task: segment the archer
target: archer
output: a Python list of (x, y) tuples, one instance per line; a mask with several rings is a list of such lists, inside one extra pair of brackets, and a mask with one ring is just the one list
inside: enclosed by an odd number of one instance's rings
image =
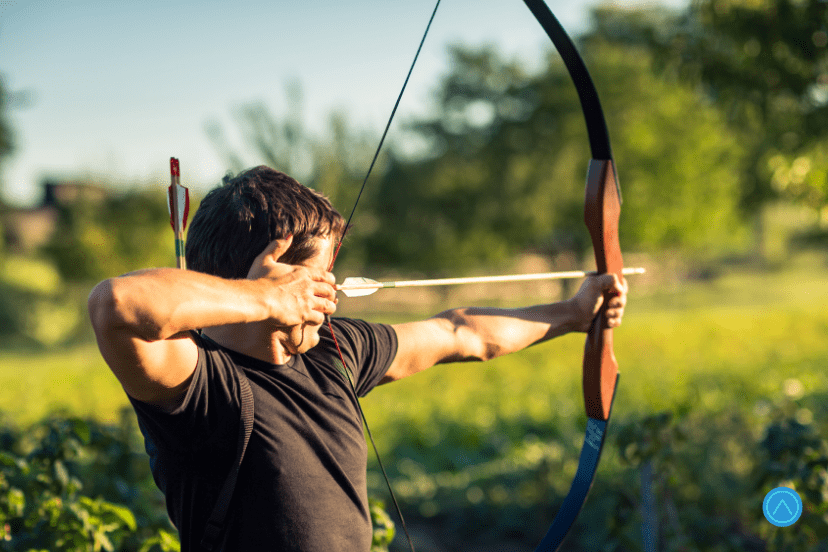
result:
[[(329, 271), (335, 247), (347, 224), (324, 196), (263, 165), (228, 179), (204, 198), (192, 221), (185, 250), (188, 269), (146, 269), (100, 282), (89, 296), (89, 311), (101, 354), (122, 385), (138, 417), (156, 484), (164, 492), (169, 516), (179, 531), (183, 552), (202, 550), (201, 538), (238, 449), (242, 378), (248, 379), (255, 402), (255, 420), (218, 549), (232, 551), (356, 552), (369, 550), (372, 531), (366, 487), (367, 449), (355, 395), (364, 396), (376, 386), (396, 381), (442, 363), (489, 360), (571, 332), (587, 332), (607, 293), (611, 298), (605, 312), (608, 326), (620, 326), (626, 302), (627, 283), (612, 273), (588, 277), (572, 299), (515, 309), (461, 308), (447, 310), (425, 320), (392, 325), (335, 317), (331, 325), (345, 364), (345, 371), (324, 317), (336, 311), (335, 278)], [(353, 390), (347, 372), (354, 374)]]

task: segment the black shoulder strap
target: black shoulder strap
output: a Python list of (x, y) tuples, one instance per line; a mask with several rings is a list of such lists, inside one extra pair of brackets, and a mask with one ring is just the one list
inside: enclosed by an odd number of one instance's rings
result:
[(204, 550), (212, 551), (215, 547), (222, 532), (236, 484), (241, 464), (252, 432), (254, 420), (254, 403), (252, 391), (248, 380), (242, 368), (236, 367), (239, 377), (241, 401), (241, 411), (236, 459), (223, 485), (212, 513), (207, 523), (201, 545)]

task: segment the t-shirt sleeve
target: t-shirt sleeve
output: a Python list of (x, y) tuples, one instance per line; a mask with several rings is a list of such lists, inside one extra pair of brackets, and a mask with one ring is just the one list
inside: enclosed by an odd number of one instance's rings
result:
[(357, 395), (363, 397), (378, 384), (385, 375), (396, 355), (398, 343), (396, 333), (390, 325), (373, 323), (361, 320), (341, 318), (333, 318), (332, 323), (341, 349), (350, 370), (354, 373)]
[(195, 453), (207, 447), (221, 447), (234, 446), (240, 412), (239, 383), (237, 369), (226, 361), (225, 356), (215, 344), (192, 331), (193, 338), (198, 347), (198, 361), (188, 389), (172, 410), (167, 411), (158, 407), (129, 397), (144, 428), (159, 445), (166, 450)]

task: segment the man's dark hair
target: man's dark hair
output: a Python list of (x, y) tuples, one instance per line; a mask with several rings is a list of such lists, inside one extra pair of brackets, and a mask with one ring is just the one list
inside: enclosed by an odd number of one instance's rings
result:
[(209, 192), (202, 201), (192, 220), (188, 233), (186, 247), (186, 261), (189, 269), (231, 279), (245, 279), (253, 262), (271, 241), (293, 235), (292, 245), (279, 261), (288, 264), (299, 264), (318, 254), (313, 238), (332, 236), (338, 241), (345, 227), (345, 221), (325, 196), (301, 184), (287, 175), (265, 166), (259, 166), (243, 172), (236, 177), (226, 176), (223, 180), (223, 185)]

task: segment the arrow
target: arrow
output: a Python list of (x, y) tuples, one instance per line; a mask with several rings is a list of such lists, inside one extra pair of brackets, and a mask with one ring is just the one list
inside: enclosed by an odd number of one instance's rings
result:
[[(598, 274), (594, 272), (570, 271), (564, 272), (474, 277), (385, 282), (379, 282), (363, 277), (350, 277), (345, 279), (343, 283), (335, 286), (336, 291), (341, 291), (348, 297), (358, 297), (370, 295), (383, 288), (440, 286), (461, 284), (526, 281), (580, 278)], [(645, 268), (623, 268), (623, 275), (644, 274)]]
[(170, 214), (170, 222), (175, 235), (175, 247), (177, 267), (181, 269), (186, 269), (185, 251), (184, 244), (184, 231), (186, 228), (189, 211), (189, 190), (185, 187), (180, 185), (180, 173), (179, 162), (178, 158), (170, 157), (171, 180), (171, 184), (168, 188), (168, 207)]

